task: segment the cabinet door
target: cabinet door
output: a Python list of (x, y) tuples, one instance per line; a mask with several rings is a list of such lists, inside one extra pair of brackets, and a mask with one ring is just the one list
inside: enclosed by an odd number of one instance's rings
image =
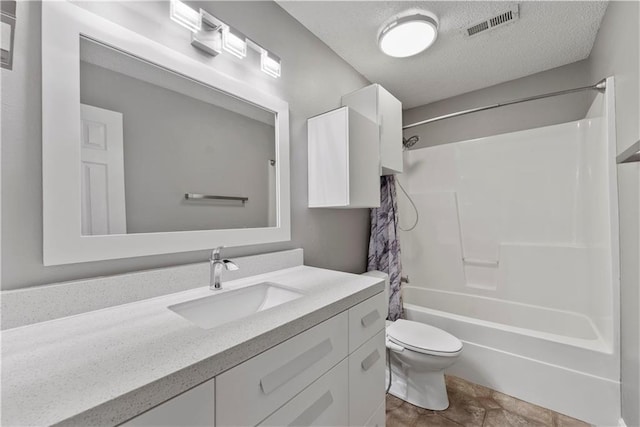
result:
[(385, 397), (385, 333), (383, 329), (349, 356), (349, 401), (350, 407), (349, 426), (364, 426)]
[(386, 402), (383, 400), (378, 407), (366, 424), (366, 427), (385, 427), (386, 421)]
[(382, 171), (383, 176), (396, 173), (402, 173), (403, 169), (402, 130), (402, 103), (394, 97), (380, 85), (378, 95), (378, 109), (379, 117), (378, 122), (380, 126), (380, 151)]
[(385, 328), (386, 308), (388, 303), (385, 291), (374, 296), (349, 309), (349, 353), (353, 352), (365, 342), (371, 338), (377, 333)]
[(346, 107), (308, 119), (308, 189), (309, 207), (341, 207), (348, 206), (350, 201), (349, 186), (349, 133), (348, 110)]
[(345, 359), (341, 362), (260, 424), (262, 426), (348, 426), (348, 361)]
[(351, 208), (380, 207), (379, 176), (379, 151), (371, 149), (371, 144), (379, 139), (377, 124), (348, 107), (342, 108), (308, 119), (308, 187), (309, 207)]
[(215, 398), (214, 378), (183, 393), (160, 405), (155, 407), (144, 413), (122, 424), (122, 426), (131, 427), (145, 426), (150, 427), (173, 427), (177, 426), (186, 427), (191, 427), (214, 426), (215, 422), (214, 406)]

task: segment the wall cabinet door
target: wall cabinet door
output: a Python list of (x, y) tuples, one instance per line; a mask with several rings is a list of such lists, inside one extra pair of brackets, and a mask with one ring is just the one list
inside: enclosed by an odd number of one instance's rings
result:
[(378, 84), (378, 122), (380, 126), (380, 148), (382, 175), (394, 174), (403, 172), (403, 151), (402, 140), (403, 136), (402, 125), (402, 103), (381, 86)]
[(379, 131), (377, 142), (380, 155), (380, 175), (388, 175), (403, 172), (402, 141), (403, 136), (402, 129), (402, 103), (379, 84), (373, 84), (342, 97), (342, 105), (349, 107), (373, 121), (379, 126)]
[(348, 107), (343, 107), (308, 119), (308, 187), (309, 207), (342, 208), (368, 208), (380, 206), (379, 151), (370, 147), (378, 138), (378, 128), (375, 123)]
[(122, 424), (122, 426), (131, 427), (173, 427), (177, 426), (186, 427), (193, 427), (214, 426), (215, 422), (214, 401), (215, 403), (215, 388), (214, 384), (215, 378), (208, 381), (185, 392), (154, 408)]

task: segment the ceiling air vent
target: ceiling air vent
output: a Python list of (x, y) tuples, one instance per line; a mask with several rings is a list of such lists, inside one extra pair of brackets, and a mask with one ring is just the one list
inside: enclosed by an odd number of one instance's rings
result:
[(493, 17), (474, 24), (464, 29), (464, 35), (467, 37), (471, 37), (503, 25), (516, 20), (519, 18), (519, 7), (516, 3), (507, 10)]

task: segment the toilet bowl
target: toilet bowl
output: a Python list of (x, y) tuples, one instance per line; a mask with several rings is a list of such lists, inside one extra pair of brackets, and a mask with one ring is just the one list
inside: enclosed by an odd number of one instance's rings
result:
[(455, 363), (462, 351), (463, 344), (454, 336), (440, 329), (422, 323), (400, 319), (394, 322), (387, 322), (386, 335), (389, 352), (392, 375), (390, 393), (395, 396), (416, 406), (433, 410), (445, 410), (449, 405), (444, 376), (444, 370)]
[[(402, 319), (386, 322), (386, 340), (392, 373), (390, 393), (395, 396), (416, 406), (433, 410), (445, 410), (449, 405), (444, 376), (444, 370), (455, 363), (462, 351), (462, 342), (452, 335), (438, 328), (418, 322)], [(362, 274), (385, 280), (385, 287), (384, 291), (387, 299), (389, 294), (389, 278), (387, 274), (377, 271), (370, 271)]]

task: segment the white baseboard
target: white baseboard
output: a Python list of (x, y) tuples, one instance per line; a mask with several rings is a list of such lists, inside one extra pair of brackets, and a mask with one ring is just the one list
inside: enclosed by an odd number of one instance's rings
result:
[(618, 427), (627, 427), (627, 426), (623, 418), (620, 418), (618, 421)]

